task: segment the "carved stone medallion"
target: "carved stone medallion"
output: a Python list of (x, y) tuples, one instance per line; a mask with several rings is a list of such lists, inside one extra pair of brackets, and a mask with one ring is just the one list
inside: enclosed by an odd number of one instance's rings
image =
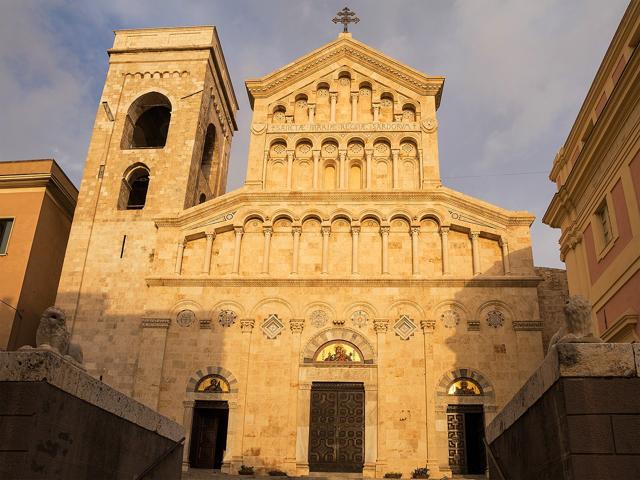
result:
[(195, 314), (192, 310), (186, 309), (179, 312), (177, 316), (176, 321), (180, 326), (184, 327), (188, 327), (194, 322), (196, 318)]
[(487, 323), (490, 327), (497, 328), (501, 327), (504, 323), (504, 316), (502, 312), (498, 310), (492, 310), (487, 313), (487, 318), (486, 316)]
[(447, 310), (441, 314), (441, 320), (444, 326), (448, 328), (453, 328), (457, 326), (459, 322), (459, 316), (456, 311), (451, 310)]
[(322, 328), (327, 324), (328, 320), (328, 315), (326, 311), (321, 309), (318, 309), (311, 312), (310, 317), (311, 323), (314, 327), (318, 328)]
[(218, 320), (220, 324), (224, 327), (229, 327), (234, 324), (237, 318), (237, 314), (232, 310), (228, 309), (224, 309), (219, 312), (218, 316)]
[(362, 310), (357, 310), (351, 315), (351, 319), (354, 324), (355, 325), (359, 328), (363, 327), (367, 324), (368, 320), (368, 315), (366, 311)]

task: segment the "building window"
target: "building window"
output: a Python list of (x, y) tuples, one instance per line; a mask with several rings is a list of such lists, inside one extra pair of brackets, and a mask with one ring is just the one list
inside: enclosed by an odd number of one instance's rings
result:
[(171, 104), (167, 97), (157, 92), (150, 92), (138, 98), (130, 107), (127, 114), (121, 146), (122, 149), (152, 148), (162, 148), (165, 146), (171, 117)]
[(7, 253), (8, 243), (14, 219), (5, 218), (0, 220), (0, 255), (4, 255)]
[(607, 246), (613, 237), (611, 227), (610, 217), (608, 207), (606, 200), (601, 203), (601, 204), (596, 211), (596, 215), (600, 227), (601, 237), (603, 242), (603, 246)]
[(122, 180), (122, 184), (120, 196), (118, 203), (118, 209), (123, 210), (140, 210), (145, 207), (150, 178), (150, 171), (144, 164), (136, 164), (125, 176)]

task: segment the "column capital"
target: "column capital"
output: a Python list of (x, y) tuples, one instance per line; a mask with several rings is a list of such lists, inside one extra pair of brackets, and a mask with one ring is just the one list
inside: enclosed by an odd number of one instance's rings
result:
[(365, 149), (365, 154), (368, 159), (372, 158), (373, 154), (373, 149)]
[(244, 228), (241, 226), (237, 226), (233, 228), (236, 235), (242, 235), (244, 232)]
[(383, 235), (388, 235), (390, 231), (390, 226), (381, 226), (380, 229), (380, 233)]
[(321, 155), (321, 151), (319, 150), (312, 150), (312, 155), (314, 159), (315, 160), (319, 160)]
[(352, 224), (351, 229), (352, 234), (359, 234), (361, 230), (361, 226), (359, 225), (353, 225)]
[(420, 226), (411, 226), (410, 228), (410, 232), (411, 236), (418, 235), (420, 232)]
[(271, 236), (273, 232), (273, 228), (274, 227), (266, 225), (268, 226), (263, 226), (263, 232), (265, 236)]
[(216, 232), (214, 231), (210, 231), (212, 232), (205, 232), (205, 235), (207, 239), (211, 238), (215, 239), (216, 236)]
[(300, 226), (292, 226), (292, 233), (293, 235), (298, 234), (298, 235), (301, 234), (302, 230), (302, 227)]
[(393, 158), (397, 158), (399, 157), (400, 149), (391, 149), (392, 156)]
[(449, 231), (450, 231), (450, 227), (448, 226), (440, 226), (440, 234), (444, 236), (448, 235)]
[(423, 320), (419, 322), (422, 329), (425, 334), (429, 334), (434, 332), (436, 324), (436, 320)]
[(388, 330), (389, 319), (377, 318), (372, 321), (374, 322), (373, 323), (374, 329), (377, 334), (383, 334), (387, 332)]
[(508, 242), (504, 237), (500, 237), (498, 241), (500, 246), (503, 248), (509, 247), (508, 246)]
[(331, 227), (329, 226), (322, 226), (321, 228), (321, 232), (323, 236), (329, 236), (331, 232)]
[(288, 150), (286, 151), (287, 159), (293, 159), (294, 155), (294, 150)]
[(380, 108), (380, 102), (378, 101), (374, 101), (373, 103), (372, 101), (372, 106), (375, 110), (375, 108)]
[(359, 95), (359, 92), (351, 92), (351, 98), (353, 99), (357, 99)]
[(301, 334), (303, 330), (305, 321), (303, 320), (305, 319), (292, 319), (289, 321), (289, 325), (292, 333), (297, 334)]
[(345, 149), (341, 150), (339, 150), (339, 154), (340, 160), (344, 160), (345, 159), (347, 154), (347, 150)]
[(480, 232), (476, 231), (471, 231), (469, 235), (471, 239), (477, 239), (479, 236)]
[(337, 99), (338, 92), (329, 92), (330, 99)]
[(255, 321), (256, 320), (247, 318), (245, 319), (241, 319), (240, 321), (241, 331), (244, 333), (250, 333), (254, 327), (255, 325)]
[(315, 103), (307, 103), (308, 108), (312, 110), (315, 109), (316, 105)]

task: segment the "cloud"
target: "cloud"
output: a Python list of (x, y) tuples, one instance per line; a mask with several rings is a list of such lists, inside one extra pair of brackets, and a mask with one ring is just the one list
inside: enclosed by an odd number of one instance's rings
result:
[[(555, 153), (564, 141), (599, 64), (625, 8), (627, 0), (607, 0), (605, 9), (601, 0), (407, 0), (390, 2), (383, 0), (352, 0), (350, 4), (362, 21), (351, 28), (355, 38), (419, 70), (447, 77), (439, 118), (440, 161), (443, 176), (482, 175), (477, 178), (447, 178), (444, 183), (463, 192), (507, 208), (532, 211), (540, 218), (555, 189), (545, 175), (504, 176), (500, 173), (549, 170)], [(1, 2), (0, 20), (0, 159), (55, 157), (78, 184), (107, 67), (106, 50), (112, 45), (112, 29), (182, 25), (213, 24), (217, 26), (241, 109), (238, 116), (239, 131), (234, 136), (228, 189), (238, 188), (244, 181), (251, 114), (243, 83), (246, 78), (262, 76), (334, 39), (341, 28), (330, 23), (334, 14), (344, 6), (343, 0), (303, 1), (277, 0), (202, 0), (184, 1), (153, 0), (93, 2), (23, 0)], [(559, 266), (557, 233), (536, 221), (532, 234), (537, 263)]]

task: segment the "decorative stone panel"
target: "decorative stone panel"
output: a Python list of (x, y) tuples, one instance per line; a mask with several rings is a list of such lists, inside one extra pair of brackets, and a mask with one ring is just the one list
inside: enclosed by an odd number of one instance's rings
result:
[(188, 309), (184, 309), (179, 312), (176, 317), (176, 322), (179, 326), (184, 327), (188, 327), (194, 323), (196, 319), (196, 315), (192, 310)]
[(171, 319), (161, 318), (143, 318), (141, 324), (142, 328), (168, 328), (171, 322)]
[(356, 310), (351, 316), (351, 320), (356, 327), (360, 328), (364, 327), (367, 323), (369, 319), (369, 316), (367, 312), (363, 310)]
[(327, 324), (329, 316), (325, 310), (321, 309), (317, 309), (312, 311), (310, 315), (310, 319), (312, 326), (318, 328), (322, 328)]
[(237, 319), (237, 315), (236, 312), (230, 309), (221, 309), (218, 314), (218, 320), (220, 324), (224, 327), (229, 327), (235, 323)]
[(524, 320), (522, 321), (513, 321), (513, 329), (517, 331), (543, 331), (543, 320)]
[(276, 314), (271, 314), (264, 320), (261, 327), (263, 332), (268, 339), (274, 339), (283, 331), (284, 327), (283, 323)]
[(480, 329), (480, 321), (476, 320), (469, 320), (467, 323), (467, 327), (468, 331), (479, 331)]
[(450, 309), (445, 311), (440, 315), (440, 319), (443, 325), (447, 328), (455, 328), (458, 324), (460, 319), (459, 314), (455, 311)]
[(486, 316), (486, 321), (489, 326), (494, 328), (498, 328), (503, 326), (505, 321), (503, 313), (499, 310), (495, 309), (489, 311)]
[(407, 340), (416, 332), (417, 326), (409, 316), (405, 315), (401, 315), (399, 319), (394, 326), (394, 332), (403, 340)]

